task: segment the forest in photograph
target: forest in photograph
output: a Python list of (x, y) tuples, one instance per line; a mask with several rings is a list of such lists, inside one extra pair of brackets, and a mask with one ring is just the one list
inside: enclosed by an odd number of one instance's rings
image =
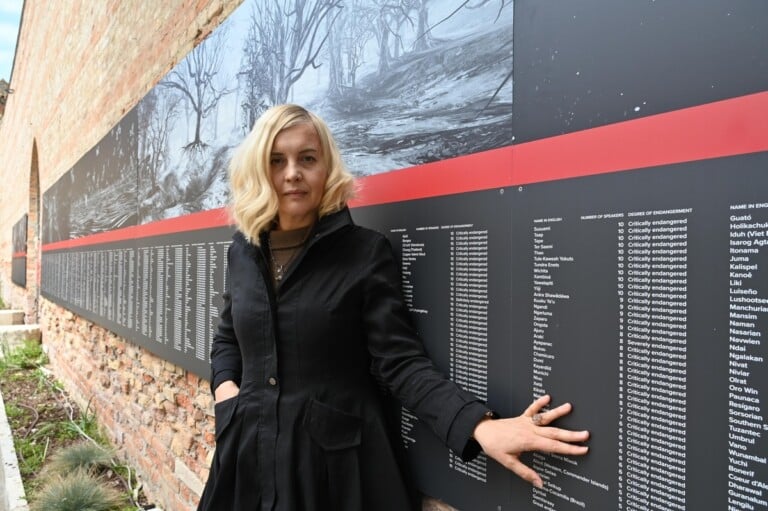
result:
[(130, 226), (137, 224), (137, 186), (136, 109), (133, 109), (94, 147), (73, 166), (69, 171), (44, 193), (43, 208), (43, 243), (50, 243), (89, 235)]
[(45, 194), (44, 242), (48, 243), (218, 208), (227, 204), (227, 165), (233, 149), (241, 142), (263, 110), (286, 101), (302, 104), (323, 117), (334, 132), (350, 171), (360, 177), (506, 146), (512, 142), (512, 3), (507, 0), (487, 0), (439, 2), (432, 0), (353, 0), (345, 3), (338, 0), (247, 0), (152, 89), (135, 108)]

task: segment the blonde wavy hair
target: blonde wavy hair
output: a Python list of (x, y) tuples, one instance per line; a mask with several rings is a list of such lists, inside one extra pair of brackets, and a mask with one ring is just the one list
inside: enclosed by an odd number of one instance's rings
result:
[(278, 197), (272, 185), (269, 161), (275, 138), (282, 130), (304, 123), (313, 125), (319, 137), (324, 162), (328, 170), (324, 191), (318, 213), (319, 217), (341, 210), (354, 195), (355, 189), (354, 178), (345, 168), (338, 148), (328, 126), (321, 118), (300, 106), (291, 104), (273, 106), (262, 114), (247, 137), (235, 151), (229, 165), (230, 189), (230, 213), (237, 227), (252, 244), (259, 245), (259, 234), (269, 228), (278, 215)]

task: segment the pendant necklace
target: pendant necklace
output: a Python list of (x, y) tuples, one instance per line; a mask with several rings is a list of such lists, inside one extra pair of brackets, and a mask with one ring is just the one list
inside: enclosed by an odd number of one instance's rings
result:
[(275, 274), (274, 277), (277, 282), (281, 281), (284, 275), (284, 272), (290, 264), (295, 256), (298, 252), (298, 250), (294, 250), (286, 261), (282, 264), (278, 263), (274, 256), (274, 251), (271, 245), (271, 242), (268, 242), (271, 261), (273, 265)]
[[(309, 233), (309, 229), (299, 244), (274, 249), (272, 245), (271, 236), (267, 238), (268, 247), (271, 261), (274, 269), (274, 277), (277, 282), (280, 282), (283, 278), (288, 268), (306, 242)], [(288, 258), (284, 263), (280, 264), (275, 257), (274, 252), (280, 250), (278, 251), (292, 250)]]

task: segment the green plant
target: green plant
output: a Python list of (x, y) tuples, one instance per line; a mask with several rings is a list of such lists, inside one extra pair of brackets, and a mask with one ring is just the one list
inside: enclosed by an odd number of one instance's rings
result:
[(38, 430), (34, 432), (34, 436), (41, 438), (54, 438), (58, 440), (74, 440), (78, 439), (78, 434), (66, 425), (68, 423), (61, 421), (47, 423), (41, 426)]
[(13, 403), (8, 403), (5, 405), (6, 415), (9, 420), (14, 419), (20, 417), (24, 414), (24, 410), (20, 408), (20, 407)]
[(50, 439), (43, 437), (33, 436), (14, 439), (14, 446), (20, 461), (19, 466), (20, 472), (23, 476), (35, 474), (39, 471), (46, 458)]
[(10, 353), (9, 345), (4, 341), (0, 341), (0, 376), (4, 376), (7, 371), (8, 371), (9, 365), (7, 361)]
[(0, 362), (0, 375), (10, 369), (31, 369), (39, 367), (47, 363), (47, 357), (43, 351), (41, 344), (37, 341), (33, 340), (25, 340), (23, 344), (11, 350), (7, 345), (2, 345), (2, 352), (3, 356)]
[(92, 401), (89, 400), (85, 410), (82, 410), (77, 417), (71, 417), (70, 422), (65, 426), (70, 430), (77, 435), (90, 439), (96, 443), (103, 445), (109, 444), (100, 431), (96, 414), (91, 407)]
[(61, 449), (51, 456), (50, 460), (46, 468), (47, 472), (58, 474), (65, 474), (78, 470), (82, 470), (92, 474), (98, 474), (112, 466), (112, 453), (106, 449), (89, 441), (83, 441)]
[(30, 507), (31, 511), (109, 511), (118, 509), (126, 503), (119, 493), (85, 471), (77, 470), (66, 475), (54, 477), (40, 489)]

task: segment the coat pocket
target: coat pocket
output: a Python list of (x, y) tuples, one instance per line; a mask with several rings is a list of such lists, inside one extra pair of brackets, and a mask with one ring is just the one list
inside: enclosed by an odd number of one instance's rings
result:
[(238, 395), (220, 402), (214, 405), (215, 425), (215, 436), (217, 441), (228, 428), (232, 421), (232, 419), (237, 408), (238, 400)]
[(305, 426), (313, 440), (326, 451), (333, 451), (360, 446), (362, 434), (362, 418), (337, 409), (314, 399), (310, 401), (305, 421)]
[(322, 509), (333, 509), (337, 511), (358, 511), (362, 508), (362, 491), (359, 454), (362, 435), (362, 422), (361, 418), (312, 399), (309, 404), (305, 420), (305, 426), (311, 438), (323, 451), (324, 476), (319, 478), (327, 487), (328, 503)]

